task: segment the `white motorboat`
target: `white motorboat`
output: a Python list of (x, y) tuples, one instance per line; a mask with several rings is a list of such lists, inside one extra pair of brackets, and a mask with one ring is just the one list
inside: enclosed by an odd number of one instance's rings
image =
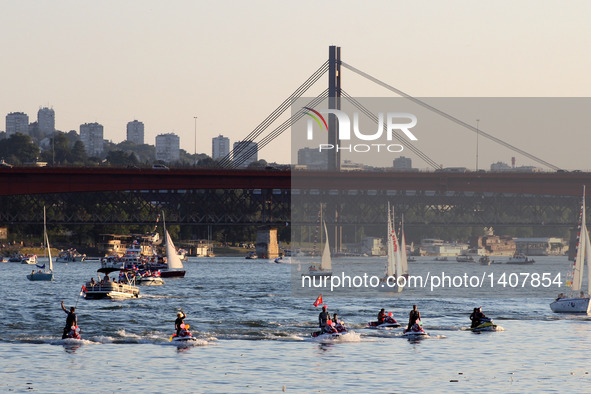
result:
[[(590, 309), (591, 279), (591, 244), (588, 230), (586, 226), (585, 187), (583, 187), (583, 198), (579, 218), (577, 248), (573, 265), (571, 270), (567, 275), (566, 286), (570, 287), (570, 294), (561, 294), (550, 305), (552, 311), (558, 313), (589, 313)], [(585, 265), (587, 266), (588, 276), (587, 295), (582, 289)]]
[(135, 277), (135, 280), (138, 285), (163, 285), (165, 284), (164, 280), (160, 277), (158, 273), (150, 273), (146, 274), (146, 273), (142, 274), (138, 272)]
[(56, 258), (56, 262), (63, 263), (79, 262), (83, 262), (86, 258), (86, 254), (81, 254), (75, 249), (69, 249), (65, 251), (63, 251), (63, 250), (59, 252), (57, 257)]
[(37, 259), (37, 255), (32, 254), (26, 254), (28, 255), (24, 255), (21, 260), (21, 264), (37, 264), (38, 260)]
[[(105, 298), (112, 299), (139, 298), (140, 294), (140, 290), (135, 284), (135, 279), (134, 275), (130, 275), (129, 272), (120, 268), (110, 268), (102, 267), (97, 270), (100, 280), (100, 273), (104, 274), (103, 279), (96, 282), (92, 281), (86, 282), (85, 286), (83, 286), (84, 297), (87, 299), (101, 299)], [(111, 272), (121, 271), (119, 282), (116, 282), (108, 276)]]
[(514, 254), (507, 262), (507, 264), (534, 264), (535, 260), (530, 258), (524, 254)]

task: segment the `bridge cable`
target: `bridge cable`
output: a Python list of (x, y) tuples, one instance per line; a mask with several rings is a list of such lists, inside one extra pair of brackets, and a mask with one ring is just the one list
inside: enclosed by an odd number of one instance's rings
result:
[(341, 61), (341, 65), (363, 77), (393, 92), (410, 100), (419, 105), (448, 119), (455, 123), (481, 135), (520, 154), (529, 158), (537, 162), (555, 170), (559, 170), (560, 168), (514, 146), (475, 127), (460, 120), (453, 116), (433, 107), (426, 103), (392, 86), (387, 84), (368, 74), (346, 63)]
[[(280, 116), (292, 105), (293, 101), (300, 97), (328, 71), (328, 59), (301, 85), (278, 107), (260, 124), (246, 137), (240, 142), (253, 141), (271, 124)], [(226, 155), (218, 164), (223, 167), (227, 167), (231, 166), (232, 157), (239, 154), (243, 150), (247, 148), (248, 144), (238, 144), (236, 150), (233, 150)]]
[[(232, 163), (232, 167), (237, 168), (280, 135), (289, 128), (306, 114), (307, 110), (301, 107), (297, 112), (295, 112), (292, 116), (271, 132), (259, 142), (258, 141), (257, 146), (251, 146), (237, 158)], [(317, 107), (321, 102), (328, 98), (328, 89), (325, 89), (322, 93), (305, 105), (306, 107), (311, 108)]]
[[(378, 118), (375, 114), (370, 111), (354, 98), (343, 90), (341, 90), (343, 96), (348, 100), (356, 107), (372, 120), (374, 123), (378, 124)], [(435, 169), (439, 169), (440, 165), (433, 160), (423, 152), (417, 147), (409, 143), (408, 147), (412, 151), (429, 165)], [(398, 133), (394, 132), (392, 134), (400, 143), (406, 142)]]

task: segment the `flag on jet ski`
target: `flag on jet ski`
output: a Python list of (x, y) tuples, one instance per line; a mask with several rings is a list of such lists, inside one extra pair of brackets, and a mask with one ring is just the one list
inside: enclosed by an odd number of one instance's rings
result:
[(42, 265), (36, 264), (37, 267), (41, 269), (44, 269), (45, 267), (45, 263)]
[(316, 307), (321, 304), (323, 303), (322, 296), (322, 294), (321, 294), (317, 297), (316, 301), (312, 304)]

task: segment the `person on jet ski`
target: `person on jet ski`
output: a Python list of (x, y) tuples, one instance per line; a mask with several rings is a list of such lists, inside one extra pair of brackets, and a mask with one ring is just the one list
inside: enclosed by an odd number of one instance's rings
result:
[(335, 313), (332, 320), (334, 328), (339, 332), (341, 332), (345, 330), (344, 322), (343, 321), (338, 319), (338, 315), (339, 314)]
[(386, 318), (386, 313), (384, 308), (382, 308), (378, 314), (377, 319), (377, 324), (375, 325), (379, 325), (383, 323), (385, 323), (384, 322)]
[(177, 313), (177, 317), (175, 321), (175, 325), (176, 335), (179, 336), (181, 329), (185, 328), (180, 326), (183, 325), (184, 327), (184, 318), (186, 318), (186, 314), (181, 310), (181, 311)]
[(319, 328), (320, 326), (322, 332), (326, 331), (327, 321), (332, 319), (331, 318), (330, 314), (327, 312), (327, 308), (325, 304), (322, 308), (322, 312), (319, 313)]
[(69, 334), (72, 328), (77, 326), (77, 317), (75, 311), (75, 307), (70, 307), (70, 311), (67, 310), (64, 306), (64, 304), (62, 300), (61, 302), (61, 307), (64, 312), (68, 314), (66, 321), (66, 324), (63, 331), (62, 339), (68, 338), (68, 334)]
[(482, 319), (486, 318), (486, 316), (482, 313), (481, 308), (481, 307), (477, 308), (474, 308), (473, 312), (470, 316), (471, 322), (472, 320), (471, 328), (475, 328), (481, 324)]
[(413, 309), (410, 311), (409, 316), (409, 322), (407, 327), (407, 331), (410, 331), (412, 327), (416, 322), (416, 321), (421, 319), (421, 317), (420, 313), (417, 309), (417, 305), (413, 305)]

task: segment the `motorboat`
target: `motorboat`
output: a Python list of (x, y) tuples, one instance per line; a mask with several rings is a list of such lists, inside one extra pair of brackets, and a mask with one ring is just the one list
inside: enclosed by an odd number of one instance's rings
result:
[(479, 263), (482, 265), (490, 265), (492, 262), (488, 256), (482, 256), (481, 258), (480, 256)]
[(250, 260), (254, 259), (258, 259), (258, 255), (254, 251), (250, 251), (245, 257), (245, 259), (249, 259)]
[(530, 258), (524, 254), (514, 254), (507, 262), (507, 264), (534, 264), (535, 260)]
[(82, 262), (86, 259), (86, 255), (85, 254), (81, 254), (75, 249), (67, 249), (69, 250), (59, 252), (57, 257), (56, 258), (56, 262), (63, 263), (78, 262)]
[(21, 259), (21, 264), (37, 264), (37, 256), (34, 254), (25, 254)]
[(475, 262), (474, 258), (472, 256), (464, 255), (459, 255), (461, 256), (457, 256), (456, 259), (457, 262)]
[(165, 284), (164, 280), (161, 277), (159, 271), (155, 272), (145, 272), (137, 271), (135, 277), (135, 282), (139, 285), (161, 285)]
[[(103, 266), (97, 270), (100, 280), (100, 273), (104, 274), (103, 279), (96, 282), (92, 280), (86, 283), (83, 287), (84, 297), (87, 299), (101, 299), (105, 298), (112, 299), (139, 298), (140, 294), (140, 290), (135, 284), (135, 276), (131, 274), (131, 272), (118, 267), (112, 267)], [(115, 281), (108, 277), (109, 274), (120, 270), (119, 281)]]

